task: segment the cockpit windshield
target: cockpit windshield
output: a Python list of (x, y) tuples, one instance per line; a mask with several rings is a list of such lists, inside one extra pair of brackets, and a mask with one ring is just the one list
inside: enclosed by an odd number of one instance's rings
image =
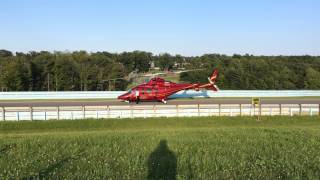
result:
[(131, 94), (135, 92), (136, 89), (134, 88), (132, 89), (131, 89), (127, 92)]

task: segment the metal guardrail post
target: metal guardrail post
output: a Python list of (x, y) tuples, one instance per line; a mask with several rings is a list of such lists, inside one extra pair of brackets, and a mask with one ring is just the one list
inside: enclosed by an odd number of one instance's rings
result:
[(318, 114), (320, 117), (320, 105), (319, 103), (318, 110)]
[(110, 108), (108, 104), (107, 109), (107, 118), (110, 118)]
[(200, 104), (197, 104), (198, 112), (198, 116), (200, 116)]
[(242, 104), (239, 104), (240, 114), (241, 117), (242, 115)]
[(86, 111), (85, 106), (82, 106), (82, 119), (85, 119), (86, 115)]
[(279, 113), (281, 117), (282, 114), (282, 104), (279, 104)]
[(177, 104), (176, 106), (176, 114), (178, 118), (179, 116), (179, 108)]
[(152, 117), (156, 117), (156, 105), (153, 105), (153, 110), (154, 116)]
[(6, 114), (5, 109), (4, 107), (1, 107), (2, 113), (2, 121), (3, 121), (7, 120), (5, 118), (5, 112)]
[(33, 107), (31, 107), (29, 108), (30, 114), (30, 120), (33, 121)]
[(303, 115), (302, 114), (302, 106), (303, 105), (299, 104), (299, 116)]
[(60, 120), (60, 107), (59, 106), (55, 108), (57, 108), (56, 111), (56, 115), (57, 113), (56, 118), (58, 120)]
[(219, 111), (219, 116), (221, 116), (221, 104), (218, 105)]
[(259, 118), (262, 114), (262, 104), (259, 104)]
[(133, 118), (133, 108), (131, 104), (130, 106), (131, 118)]
[(251, 112), (253, 111), (253, 115), (252, 114), (252, 112), (251, 115), (252, 116), (255, 116), (255, 105), (252, 104), (251, 107)]

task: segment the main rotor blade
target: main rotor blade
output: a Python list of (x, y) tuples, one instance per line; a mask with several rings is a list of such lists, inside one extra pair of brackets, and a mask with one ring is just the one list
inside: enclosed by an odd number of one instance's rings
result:
[(125, 78), (115, 78), (111, 79), (107, 79), (101, 81), (104, 82), (115, 80), (125, 79), (127, 78)]
[(160, 75), (171, 74), (179, 74), (185, 72), (198, 71), (203, 70), (205, 69), (190, 69), (192, 70), (188, 70), (174, 71), (170, 72), (170, 71), (166, 72), (162, 72), (151, 74), (147, 74), (141, 75), (139, 76), (147, 77), (151, 77)]
[(178, 74), (186, 72), (199, 71), (204, 70), (206, 69), (192, 69), (190, 70), (184, 70), (173, 72), (177, 74)]

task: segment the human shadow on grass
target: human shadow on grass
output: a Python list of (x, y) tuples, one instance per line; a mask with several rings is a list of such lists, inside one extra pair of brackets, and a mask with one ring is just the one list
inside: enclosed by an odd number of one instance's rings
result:
[(147, 179), (150, 180), (174, 180), (176, 179), (177, 159), (175, 154), (169, 148), (166, 140), (161, 140), (159, 144), (156, 148), (149, 156), (147, 164), (148, 164), (148, 175)]

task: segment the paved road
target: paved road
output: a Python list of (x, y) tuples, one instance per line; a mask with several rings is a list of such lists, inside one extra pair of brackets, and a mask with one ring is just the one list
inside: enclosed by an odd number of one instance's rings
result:
[[(61, 106), (105, 106), (109, 105), (118, 106), (126, 106), (129, 104), (118, 100), (99, 100), (91, 101), (93, 100), (88, 101), (82, 100), (74, 100), (66, 101), (68, 100), (47, 101), (42, 100), (38, 101), (31, 100), (33, 101), (20, 101), (22, 102), (16, 101), (0, 101), (0, 107), (49, 107), (56, 106), (54, 107)], [(168, 100), (167, 103), (169, 105), (180, 105), (203, 104), (251, 104), (251, 99), (249, 98), (206, 98), (202, 99), (180, 99)], [(307, 99), (299, 98), (296, 99), (292, 98), (283, 98), (271, 99), (261, 98), (261, 103), (264, 104), (320, 104), (320, 98), (305, 98)], [(164, 103), (158, 102), (141, 102), (137, 106), (146, 105), (161, 105)], [(137, 105), (136, 103), (130, 103), (133, 105)]]

